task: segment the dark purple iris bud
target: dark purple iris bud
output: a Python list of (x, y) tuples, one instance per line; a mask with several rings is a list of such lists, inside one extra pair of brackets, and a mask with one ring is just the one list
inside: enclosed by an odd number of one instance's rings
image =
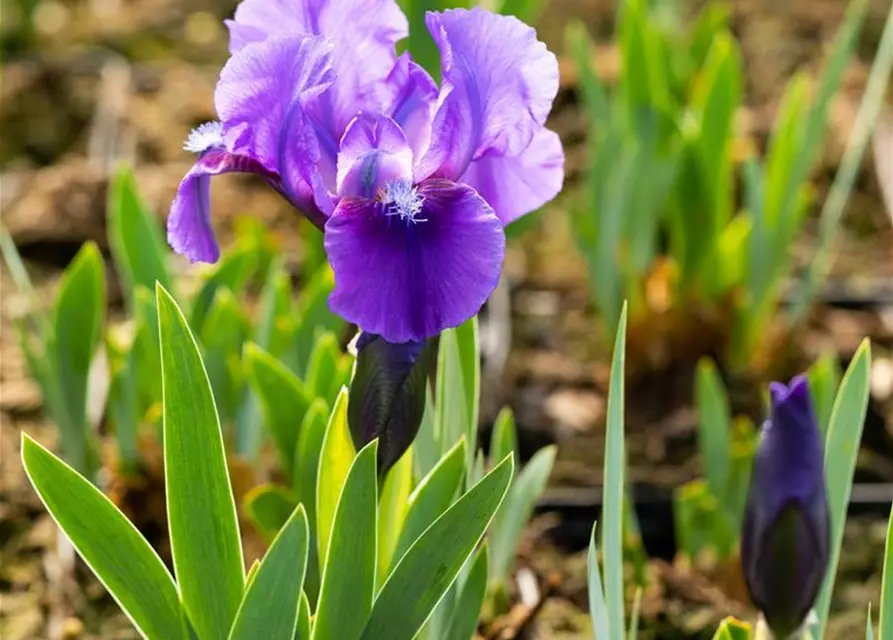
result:
[(771, 413), (763, 428), (753, 467), (742, 532), (741, 558), (744, 575), (753, 602), (761, 611), (776, 638), (787, 638), (801, 627), (815, 601), (827, 569), (829, 554), (830, 520), (824, 475), (822, 441), (806, 378), (798, 375), (787, 385), (775, 382), (770, 385)]
[(378, 437), (378, 466), (380, 478), (384, 478), (388, 471), (408, 449), (417, 435), (425, 409), (427, 382), (434, 372), (437, 354), (437, 338), (422, 342), (390, 343), (375, 335), (363, 332), (357, 342), (357, 361), (354, 379), (350, 387), (348, 407), (348, 422), (353, 442), (357, 450)]

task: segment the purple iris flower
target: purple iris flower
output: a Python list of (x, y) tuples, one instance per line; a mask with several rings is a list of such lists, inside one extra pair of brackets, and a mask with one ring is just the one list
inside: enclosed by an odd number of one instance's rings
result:
[(806, 378), (798, 375), (789, 385), (771, 383), (771, 415), (764, 425), (754, 464), (743, 525), (741, 555), (744, 576), (753, 601), (761, 611), (776, 637), (787, 638), (802, 625), (815, 601), (828, 565), (830, 542), (830, 520), (824, 475), (822, 441)]
[(336, 280), (329, 307), (347, 320), (391, 343), (421, 342), (475, 315), (497, 284), (504, 256), (504, 225), (552, 200), (563, 183), (563, 151), (557, 134), (543, 127), (558, 89), (558, 63), (529, 27), (517, 19), (478, 9), (427, 13), (426, 23), (443, 56), (441, 87), (406, 54), (397, 57), (394, 44), (407, 35), (407, 21), (394, 0), (243, 0), (229, 22), (232, 56), (222, 71), (214, 98), (220, 122), (204, 125), (192, 133), (185, 147), (200, 155), (180, 186), (167, 225), (171, 247), (195, 261), (214, 262), (220, 257), (210, 221), (209, 177), (232, 171), (257, 173), (325, 233), (325, 246)]

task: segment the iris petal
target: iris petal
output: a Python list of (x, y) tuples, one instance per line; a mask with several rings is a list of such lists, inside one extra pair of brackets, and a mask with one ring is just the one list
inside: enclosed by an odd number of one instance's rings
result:
[(399, 57), (382, 87), (382, 105), (385, 111), (403, 130), (412, 148), (416, 159), (420, 159), (430, 144), (432, 120), (438, 96), (438, 86), (424, 68), (413, 62), (409, 53), (405, 52)]
[(415, 221), (388, 214), (387, 205), (380, 201), (361, 198), (343, 198), (325, 227), (325, 247), (335, 275), (335, 288), (330, 298), (330, 307), (335, 313), (390, 342), (420, 341), (436, 335), (444, 329), (459, 325), (478, 311), (497, 284), (504, 256), (505, 238), (501, 223), (485, 200), (470, 187), (443, 180), (429, 180), (418, 186), (418, 194), (423, 200), (422, 211)]
[(337, 182), (339, 194), (359, 196), (371, 198), (388, 183), (397, 180), (406, 180), (412, 178), (412, 151), (403, 132), (396, 122), (386, 116), (369, 114), (360, 114), (348, 127), (340, 145)]
[(245, 0), (239, 4), (233, 20), (227, 22), (230, 32), (230, 50), (234, 53), (249, 44), (277, 34), (318, 35), (325, 37), (334, 44), (333, 67), (337, 81), (325, 98), (309, 110), (318, 126), (325, 154), (333, 166), (338, 143), (347, 125), (362, 110), (379, 110), (377, 86), (388, 76), (396, 58), (395, 43), (408, 35), (408, 26), (406, 18), (394, 0)]
[(267, 169), (280, 175), (285, 195), (310, 217), (315, 204), (326, 215), (332, 208), (318, 169), (320, 150), (313, 128), (306, 114), (306, 109), (333, 81), (331, 44), (321, 37), (298, 36), (273, 36), (261, 42), (249, 44), (232, 56), (223, 69), (215, 93), (215, 104), (223, 126), (224, 144), (231, 151), (254, 159)]
[(245, 172), (258, 174), (273, 182), (277, 179), (256, 162), (248, 158), (231, 154), (221, 148), (211, 148), (204, 152), (182, 181), (172, 204), (167, 223), (167, 234), (169, 243), (176, 253), (187, 256), (192, 262), (214, 263), (220, 258), (220, 251), (211, 225), (209, 184), (211, 176), (231, 172)]
[(441, 52), (443, 85), (441, 91), (441, 102), (434, 119), (431, 145), (416, 174), (421, 178), (431, 175), (455, 180), (463, 174), (472, 160), (485, 154), (517, 156), (527, 148), (536, 133), (544, 124), (558, 89), (558, 61), (537, 38), (535, 30), (513, 17), (494, 14), (479, 8), (469, 10), (449, 10), (441, 14), (427, 13), (426, 22)]
[(485, 155), (472, 161), (462, 176), (460, 181), (473, 187), (485, 198), (505, 225), (526, 214), (537, 209), (554, 198), (561, 190), (564, 178), (564, 154), (560, 139), (556, 133), (544, 128), (535, 134), (529, 146), (518, 156)]

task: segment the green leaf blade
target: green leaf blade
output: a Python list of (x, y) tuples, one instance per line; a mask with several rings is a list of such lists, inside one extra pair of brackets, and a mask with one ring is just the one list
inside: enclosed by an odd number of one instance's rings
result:
[(397, 565), (380, 592), (362, 636), (363, 640), (386, 638), (390, 640), (412, 640), (430, 616), (458, 575), (462, 567), (483, 535), (505, 496), (513, 475), (513, 461), (508, 457), (468, 491), (425, 531), (406, 553)]
[(815, 609), (820, 622), (818, 636), (822, 638), (827, 625), (830, 602), (836, 575), (856, 461), (859, 450), (868, 403), (869, 379), (871, 364), (870, 344), (867, 340), (862, 343), (843, 378), (831, 415), (825, 446), (825, 479), (831, 518), (830, 558), (826, 575)]
[(378, 443), (376, 439), (357, 454), (345, 480), (334, 516), (331, 535), (324, 564), (313, 637), (318, 640), (355, 640), (359, 638), (373, 605), (375, 589), (377, 534), (377, 503), (378, 499), (376, 461)]
[(96, 244), (89, 242), (83, 246), (71, 264), (65, 271), (53, 311), (52, 336), (47, 346), (49, 362), (60, 390), (68, 420), (59, 424), (66, 455), (77, 468), (88, 474), (92, 473), (91, 466), (91, 445), (87, 429), (87, 403), (89, 370), (99, 342), (106, 306), (105, 276), (103, 260)]
[(250, 343), (245, 346), (244, 355), (249, 383), (260, 401), (266, 424), (277, 446), (285, 471), (289, 476), (293, 476), (293, 461), (299, 437), (299, 428), (309, 408), (310, 400), (300, 379), (289, 369), (278, 360), (255, 344)]
[(603, 537), (602, 546), (605, 555), (604, 566), (606, 600), (610, 630), (614, 637), (621, 637), (624, 629), (623, 548), (623, 506), (625, 490), (624, 470), (625, 466), (624, 423), (625, 392), (624, 385), (627, 309), (624, 303), (620, 316), (615, 341), (611, 367), (607, 413), (603, 499)]
[(551, 472), (557, 452), (556, 445), (550, 445), (539, 450), (521, 470), (514, 481), (502, 506), (494, 519), (491, 544), (493, 551), (492, 569), (493, 578), (498, 581), (504, 581), (508, 579), (517, 546), (523, 532), (529, 520), (537, 501), (545, 488)]
[(409, 498), (406, 515), (396, 549), (393, 556), (392, 566), (396, 565), (421, 534), (450, 506), (460, 487), (464, 475), (465, 453), (465, 442), (463, 438), (448, 452), (419, 484)]
[(724, 498), (728, 481), (728, 464), (731, 446), (731, 418), (728, 400), (723, 383), (715, 366), (710, 360), (704, 359), (698, 363), (696, 374), (696, 383), (695, 392), (698, 415), (698, 446), (701, 457), (701, 462), (708, 486), (712, 494), (721, 500)]
[[(878, 637), (884, 640), (893, 637), (893, 504), (891, 510), (887, 529), (880, 601)], [(871, 621), (871, 616), (869, 610), (868, 624), (870, 629)]]
[(347, 423), (347, 390), (343, 389), (336, 400), (327, 425), (319, 457), (318, 474), (316, 485), (316, 528), (320, 565), (323, 566), (327, 556), (337, 504), (345, 481), (355, 456), (355, 452)]
[(178, 306), (167, 292), (158, 284), (156, 291), (162, 366), (164, 451), (168, 517), (174, 566), (184, 605), (199, 637), (222, 638), (227, 636), (241, 601), (244, 584), (244, 569), (239, 530), (217, 413), (208, 378), (195, 341)]
[(598, 554), (596, 538), (597, 522), (592, 529), (587, 564), (589, 608), (596, 639), (610, 638), (608, 612), (604, 594), (603, 582), (598, 562)]
[(158, 281), (166, 290), (171, 290), (171, 280), (166, 261), (168, 251), (156, 218), (140, 196), (132, 170), (122, 165), (115, 175), (109, 192), (108, 217), (110, 247), (120, 275), (126, 284), (125, 289), (128, 299), (132, 299), (133, 291), (138, 284), (152, 291)]
[(472, 563), (468, 575), (463, 584), (444, 640), (467, 640), (474, 638), (486, 594), (488, 578), (488, 547), (485, 543), (477, 553)]
[(246, 591), (229, 636), (229, 640), (251, 640), (262, 637), (269, 640), (294, 640), (298, 623), (300, 602), (308, 554), (309, 534), (307, 519), (303, 506), (299, 505), (287, 521), (272, 543)]
[(158, 555), (125, 516), (96, 488), (72, 469), (26, 435), (23, 435), (22, 456), (27, 475), (45, 506), (78, 552), (143, 636), (151, 640), (184, 640), (188, 639), (184, 614), (174, 582)]

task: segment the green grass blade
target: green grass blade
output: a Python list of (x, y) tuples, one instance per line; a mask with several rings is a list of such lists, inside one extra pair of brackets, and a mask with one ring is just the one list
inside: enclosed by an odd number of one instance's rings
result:
[(722, 622), (716, 633), (713, 637), (713, 640), (751, 640), (751, 629), (750, 625), (731, 617), (727, 617)]
[(406, 515), (399, 540), (393, 556), (392, 566), (396, 566), (406, 552), (426, 529), (449, 508), (460, 487), (464, 474), (465, 442), (463, 438), (447, 453), (418, 485), (409, 498)]
[[(311, 616), (311, 612), (309, 600), (306, 593), (302, 593), (300, 601), (298, 622), (295, 635), (295, 640), (311, 640), (312, 635)], [(308, 558), (313, 556), (312, 547)]]
[(48, 335), (49, 323), (42, 310), (36, 297), (34, 289), (23, 262), (13, 240), (4, 226), (0, 225), (0, 252), (13, 280), (20, 292), (26, 296), (28, 301), (28, 310), (29, 320), (33, 322), (33, 327), (38, 334), (43, 336)]
[(109, 190), (108, 215), (108, 226), (110, 248), (119, 274), (125, 284), (124, 288), (127, 299), (132, 302), (133, 292), (138, 284), (152, 291), (158, 281), (166, 290), (171, 291), (171, 279), (166, 262), (169, 251), (162, 236), (157, 219), (139, 194), (132, 170), (123, 165), (118, 168)]
[(304, 587), (305, 592), (312, 603), (316, 603), (318, 594), (320, 574), (320, 557), (318, 553), (317, 510), (317, 480), (319, 475), (320, 459), (327, 426), (328, 409), (324, 401), (317, 399), (310, 406), (301, 425), (295, 458), (295, 472), (292, 480), (293, 491), (299, 502), (305, 506), (309, 517), (311, 541), (311, 550)]
[(413, 486), (413, 450), (411, 446), (389, 471), (381, 490), (378, 519), (378, 566), (376, 587), (380, 587), (389, 575), (395, 553), (403, 527), (409, 505), (409, 500)]
[(291, 477), (293, 473), (294, 456), (300, 435), (299, 428), (309, 408), (310, 402), (303, 383), (295, 374), (278, 360), (258, 346), (249, 342), (244, 348), (244, 360), (249, 382), (260, 403), (264, 417), (264, 421), (276, 444), (284, 470)]
[(244, 376), (242, 363), (238, 356), (247, 336), (248, 330), (248, 322), (243, 310), (243, 305), (229, 289), (219, 288), (200, 332), (196, 332), (203, 349), (203, 360), (211, 385), (220, 420), (225, 425), (231, 425), (244, 389)]
[(309, 534), (307, 519), (303, 506), (299, 505), (273, 541), (248, 586), (229, 635), (229, 640), (253, 640), (261, 637), (267, 640), (294, 640), (298, 621), (300, 602), (308, 554)]
[(357, 454), (345, 480), (334, 517), (331, 536), (323, 569), (321, 585), (312, 638), (319, 640), (355, 640), (360, 637), (371, 610), (375, 594), (378, 488), (376, 462), (378, 440), (373, 440)]
[(221, 432), (210, 384), (195, 341), (177, 304), (159, 284), (156, 291), (162, 366), (165, 479), (168, 517), (173, 562), (184, 605), (195, 630), (201, 638), (223, 638), (227, 636), (241, 601), (244, 584), (244, 566), (236, 510), (228, 473)]
[(193, 331), (200, 334), (207, 314), (211, 307), (218, 289), (225, 288), (236, 294), (241, 291), (257, 267), (257, 256), (250, 246), (237, 246), (232, 250), (224, 253), (216, 268), (205, 280), (192, 302), (189, 317), (189, 324)]
[(96, 463), (86, 412), (89, 372), (101, 334), (106, 305), (105, 276), (103, 260), (96, 245), (91, 242), (84, 245), (63, 275), (61, 286), (54, 305), (52, 324), (52, 338), (46, 346), (49, 359), (65, 404), (69, 424), (59, 423), (65, 454), (75, 467), (89, 477), (93, 474), (92, 465)]
[(611, 367), (607, 414), (602, 523), (602, 547), (604, 554), (604, 583), (610, 630), (614, 637), (621, 637), (624, 629), (623, 548), (623, 515), (625, 458), (624, 441), (624, 418), (625, 396), (624, 383), (627, 311), (624, 303), (617, 330)]
[(534, 508), (548, 481), (557, 452), (557, 447), (553, 445), (540, 449), (521, 470), (517, 475), (501, 507), (494, 520), (491, 532), (492, 562), (492, 578), (496, 581), (507, 581), (511, 570), (517, 546)]
[(243, 498), (244, 513), (267, 542), (272, 542), (293, 513), (298, 504), (289, 492), (276, 484), (268, 483), (253, 487)]
[(592, 620), (595, 640), (610, 640), (609, 621), (607, 606), (604, 595), (603, 583), (598, 562), (598, 555), (596, 539), (597, 522), (592, 529), (588, 557), (588, 595), (590, 610), (590, 615)]
[[(866, 623), (865, 640), (874, 640), (875, 637), (873, 628), (871, 607), (871, 603), (869, 601), (866, 619)], [(888, 542), (890, 538), (888, 534)]]
[(380, 592), (362, 636), (363, 640), (412, 640), (451, 586), (481, 538), (504, 497), (510, 484), (513, 471), (512, 458), (507, 458), (475, 485), (434, 522), (410, 548), (397, 565)]
[[(795, 324), (801, 320), (809, 305), (821, 280), (825, 277), (830, 266), (831, 250), (835, 232), (839, 224), (862, 163), (863, 156), (884, 100), (885, 91), (893, 70), (893, 6), (888, 14), (878, 51), (871, 68), (866, 89), (845, 151), (838, 170), (820, 215), (820, 227), (818, 245), (815, 249), (807, 274), (806, 281), (802, 286), (793, 308), (790, 323)], [(849, 13), (855, 13), (859, 7), (864, 8), (865, 0), (861, 0), (852, 6)]]
[(698, 364), (696, 375), (695, 396), (698, 415), (698, 445), (702, 466), (708, 487), (713, 495), (720, 500), (724, 499), (728, 482), (729, 459), (731, 447), (731, 418), (729, 404), (723, 383), (715, 366), (709, 359), (702, 359)]
[[(883, 640), (893, 637), (893, 504), (891, 510), (887, 530), (880, 602), (878, 636)], [(869, 628), (871, 615), (869, 610)]]
[(516, 427), (513, 412), (509, 407), (503, 407), (498, 414), (494, 424), (490, 448), (489, 460), (501, 460), (510, 454), (514, 454), (517, 461), (519, 458), (519, 451), (517, 441)]
[(542, 12), (544, 2), (541, 0), (504, 0), (499, 9), (499, 13), (506, 15), (512, 15), (529, 24), (535, 23)]
[(823, 437), (826, 435), (836, 392), (839, 386), (841, 374), (838, 361), (834, 353), (826, 353), (819, 358), (808, 371), (808, 378), (810, 390)]
[(316, 485), (316, 529), (320, 566), (324, 566), (332, 531), (336, 508), (345, 481), (355, 456), (355, 451), (347, 424), (347, 390), (343, 389), (336, 400), (335, 405), (330, 416), (319, 457), (318, 474)]
[(456, 329), (456, 343), (458, 352), (464, 392), (466, 415), (466, 440), (470, 449), (475, 450), (477, 446), (477, 436), (479, 416), (481, 367), (479, 338), (478, 317), (474, 316)]
[[(452, 448), (458, 440), (469, 432), (465, 402), (465, 390), (462, 373), (462, 365), (456, 330), (449, 329), (442, 332), (439, 341), (436, 383), (436, 398), (435, 402), (436, 420), (435, 430), (439, 438), (441, 454)], [(469, 445), (466, 449), (466, 469), (470, 468), (473, 461), (474, 449)]]
[(45, 506), (78, 552), (142, 635), (150, 640), (186, 640), (187, 634), (184, 615), (174, 581), (156, 553), (135, 527), (126, 518), (101, 492), (67, 465), (23, 433), (22, 456), (26, 473)]
[(865, 417), (867, 411), (871, 362), (870, 345), (866, 339), (859, 347), (843, 378), (832, 412), (825, 444), (825, 478), (831, 517), (830, 559), (826, 576), (815, 607), (819, 622), (817, 637), (823, 637), (827, 624), (831, 597), (835, 581), (856, 461), (860, 446)]
[(631, 612), (628, 634), (628, 640), (637, 640), (638, 636), (640, 613), (642, 594), (642, 588), (641, 586), (636, 589)]
[(488, 579), (488, 548), (486, 543), (479, 549), (471, 565), (468, 575), (463, 584), (444, 640), (469, 640), (474, 638), (486, 594)]
[[(852, 54), (856, 48), (867, 4), (866, 0), (856, 0), (850, 3), (842, 26), (835, 37), (834, 43), (822, 74), (820, 83), (799, 140), (791, 173), (786, 178), (786, 184), (778, 210), (781, 216), (788, 216), (801, 184), (807, 177), (818, 156), (827, 126), (830, 103), (840, 84), (841, 79)], [(793, 236), (795, 229), (789, 222), (787, 228), (783, 227), (785, 241)], [(877, 51), (883, 52), (883, 42)]]

